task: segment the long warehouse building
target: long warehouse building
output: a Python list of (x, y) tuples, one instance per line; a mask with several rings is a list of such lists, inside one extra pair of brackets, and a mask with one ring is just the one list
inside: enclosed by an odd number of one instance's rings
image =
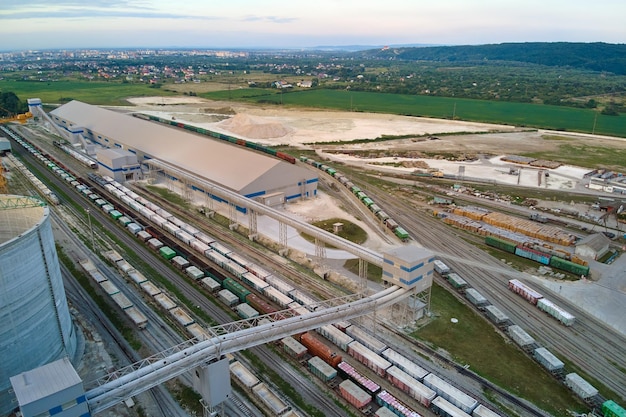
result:
[[(125, 150), (136, 155), (139, 164), (148, 159), (156, 159), (220, 185), (249, 198), (270, 197), (287, 202), (294, 199), (314, 197), (317, 193), (318, 177), (314, 172), (302, 167), (219, 140), (141, 119), (125, 114), (77, 101), (72, 101), (50, 112), (51, 119), (62, 128), (71, 131), (80, 126), (84, 137), (106, 148)], [(116, 168), (107, 166), (103, 167), (113, 172)], [(100, 166), (107, 163), (99, 160)]]

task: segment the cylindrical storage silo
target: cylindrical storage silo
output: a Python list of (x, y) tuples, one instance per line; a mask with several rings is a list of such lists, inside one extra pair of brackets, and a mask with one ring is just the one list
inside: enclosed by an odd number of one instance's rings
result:
[(18, 404), (13, 404), (8, 391), (11, 386), (9, 378), (66, 356), (74, 360), (77, 336), (69, 312), (52, 231), (49, 208), (35, 198), (10, 195), (0, 195), (0, 351), (3, 359), (0, 363), (0, 415), (8, 414)]

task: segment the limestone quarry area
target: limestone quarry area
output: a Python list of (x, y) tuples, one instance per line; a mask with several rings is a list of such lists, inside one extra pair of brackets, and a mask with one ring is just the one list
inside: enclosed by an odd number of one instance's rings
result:
[[(298, 109), (272, 106), (268, 107), (206, 100), (196, 97), (181, 97), (178, 101), (172, 97), (141, 97), (127, 99), (134, 106), (132, 110), (167, 118), (174, 117), (178, 120), (187, 121), (197, 126), (229, 133), (267, 145), (287, 145), (296, 146), (304, 144), (355, 140), (360, 139), (374, 139), (385, 135), (396, 136), (422, 135), (459, 132), (484, 132), (496, 130), (514, 131), (514, 127), (499, 125), (383, 114), (309, 109)], [(224, 115), (224, 109), (229, 109), (232, 116), (216, 123), (212, 117), (217, 113)]]
[(265, 122), (261, 119), (241, 113), (239, 113), (230, 118), (219, 123), (220, 127), (229, 131), (238, 136), (242, 136), (247, 138), (264, 139), (281, 138), (287, 135), (294, 130), (278, 122)]
[[(562, 141), (549, 139), (553, 136), (567, 136), (568, 144), (582, 146), (590, 141), (590, 135), (522, 129), (511, 126), (384, 114), (311, 109), (302, 109), (205, 100), (197, 97), (144, 97), (128, 99), (134, 106), (127, 109), (187, 123), (207, 129), (253, 141), (268, 146), (288, 145), (299, 149), (315, 149), (319, 157), (384, 173), (438, 172), (443, 175), (461, 175), (467, 177), (488, 179), (495, 183), (565, 190), (581, 188), (584, 175), (592, 168), (561, 167), (549, 169), (550, 177), (540, 178), (540, 168), (503, 161), (503, 156), (542, 151), (558, 152)], [(595, 146), (626, 148), (626, 141), (616, 138), (593, 136)], [(373, 141), (384, 136), (400, 138), (386, 141)], [(349, 142), (364, 139), (372, 140), (355, 143)]]

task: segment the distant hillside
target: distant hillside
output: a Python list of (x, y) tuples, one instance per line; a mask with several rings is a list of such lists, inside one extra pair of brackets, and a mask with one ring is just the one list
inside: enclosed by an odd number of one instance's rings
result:
[(510, 43), (468, 46), (454, 46), (391, 48), (384, 50), (372, 50), (360, 52), (365, 56), (388, 59), (392, 57), (399, 60), (414, 61), (468, 62), (477, 61), (508, 61), (530, 63), (551, 66), (565, 66), (596, 71), (602, 71), (626, 76), (626, 44), (590, 43), (577, 43), (559, 42), (557, 43)]

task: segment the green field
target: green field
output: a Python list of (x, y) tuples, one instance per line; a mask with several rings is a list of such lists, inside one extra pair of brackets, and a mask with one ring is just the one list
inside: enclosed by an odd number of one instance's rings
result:
[[(428, 96), (362, 92), (352, 92), (344, 90), (301, 90), (282, 93), (273, 89), (239, 88), (197, 94), (202, 97), (215, 100), (240, 100), (255, 103), (269, 103), (279, 105), (323, 108), (346, 111), (371, 112), (450, 119), (512, 125), (518, 126), (590, 133), (613, 136), (626, 137), (626, 115), (612, 116), (603, 115), (594, 110), (535, 104), (450, 98)], [(0, 80), (0, 91), (14, 91), (22, 101), (33, 97), (41, 98), (44, 103), (63, 103), (74, 99), (97, 105), (127, 105), (126, 98), (145, 96), (172, 96), (178, 93), (159, 88), (154, 88), (144, 84), (123, 83), (118, 81), (103, 82), (99, 81), (22, 81)]]
[(218, 100), (240, 100), (259, 103), (266, 103), (323, 108), (347, 111), (371, 112), (452, 119), (453, 115), (455, 119), (470, 121), (493, 123), (557, 130), (583, 132), (614, 136), (626, 137), (626, 115), (612, 116), (603, 115), (593, 110), (535, 104), (448, 98), (427, 96), (361, 92), (352, 92), (344, 90), (319, 90), (297, 91), (282, 93), (276, 90), (246, 88), (228, 91), (221, 91), (199, 94), (203, 97)]
[[(424, 341), (431, 345), (445, 349), (457, 363), (469, 365), (469, 369), (517, 395), (530, 401), (553, 415), (562, 416), (568, 415), (567, 410), (585, 411), (585, 407), (564, 385), (559, 383), (551, 375), (498, 332), (472, 309), (459, 302), (454, 296), (436, 284), (432, 284), (431, 307), (436, 316), (434, 320), (412, 334), (416, 338)], [(451, 318), (456, 318), (458, 322), (452, 323)]]
[(45, 103), (61, 104), (73, 100), (73, 99), (96, 105), (129, 105), (125, 98), (145, 96), (172, 96), (177, 94), (142, 84), (133, 84), (114, 81), (110, 82), (92, 81), (51, 81), (47, 82), (31, 81), (22, 81), (0, 80), (0, 91), (4, 92), (13, 91), (23, 102), (30, 98), (39, 98)]

